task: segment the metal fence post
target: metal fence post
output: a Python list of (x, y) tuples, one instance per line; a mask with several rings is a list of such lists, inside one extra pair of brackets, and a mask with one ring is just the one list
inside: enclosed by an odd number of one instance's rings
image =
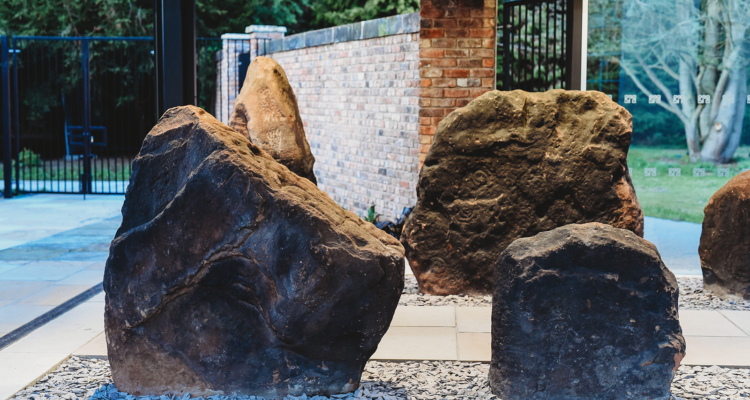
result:
[(570, 75), (569, 86), (570, 90), (586, 91), (587, 51), (588, 23), (588, 0), (571, 0), (569, 6), (569, 23), (572, 27), (569, 31), (569, 43), (571, 44), (569, 52), (570, 61), (569, 66)]
[(2, 111), (3, 166), (4, 184), (4, 198), (10, 198), (13, 196), (12, 187), (12, 167), (11, 148), (12, 144), (11, 139), (11, 107), (10, 84), (10, 74), (9, 55), (8, 37), (3, 35), (0, 39), (0, 54), (2, 89), (1, 95)]
[(197, 94), (196, 87), (195, 0), (155, 0), (155, 43), (157, 114), (158, 119), (169, 108), (185, 105), (195, 105)]
[(510, 67), (511, 63), (510, 59), (511, 55), (510, 42), (510, 37), (512, 33), (511, 17), (512, 6), (508, 5), (503, 7), (503, 16), (501, 29), (503, 30), (503, 85), (502, 90), (507, 91), (511, 90), (510, 87), (510, 80), (511, 76)]
[(84, 195), (92, 192), (91, 159), (91, 103), (90, 80), (89, 49), (89, 40), (83, 38), (81, 41), (82, 64), (83, 74), (82, 80), (83, 86), (84, 106), (83, 127), (84, 171), (82, 179), (82, 191)]

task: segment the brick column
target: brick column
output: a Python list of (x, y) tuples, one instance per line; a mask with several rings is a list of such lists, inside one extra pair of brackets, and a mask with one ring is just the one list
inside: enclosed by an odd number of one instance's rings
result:
[(265, 55), (270, 49), (268, 45), (270, 40), (283, 38), (287, 31), (287, 27), (266, 25), (251, 25), (246, 27), (245, 32), (251, 40), (252, 46), (252, 59), (258, 55)]
[(420, 59), (420, 123), (419, 136), (420, 150), (419, 161), (420, 168), (431, 145), (439, 121), (455, 109), (464, 106), (473, 99), (495, 88), (496, 32), (497, 4), (495, 0), (421, 0)]

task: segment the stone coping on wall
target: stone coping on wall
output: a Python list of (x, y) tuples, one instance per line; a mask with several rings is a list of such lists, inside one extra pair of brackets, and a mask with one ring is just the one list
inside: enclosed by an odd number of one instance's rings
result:
[(418, 33), (420, 28), (420, 13), (410, 13), (333, 27), (306, 32), (272, 40), (269, 45), (268, 53), (272, 53), (343, 42), (368, 39), (407, 33)]

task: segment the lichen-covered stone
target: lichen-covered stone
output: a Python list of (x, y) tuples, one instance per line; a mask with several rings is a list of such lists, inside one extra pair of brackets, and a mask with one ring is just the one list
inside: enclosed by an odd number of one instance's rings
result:
[(441, 121), (420, 173), (417, 190), (418, 202), (403, 231), (401, 240), (422, 292), (437, 295), (491, 293), (493, 265), (500, 253), (514, 240), (571, 223), (602, 222), (643, 235), (643, 217), (629, 174), (626, 161), (632, 130), (631, 114), (601, 93), (553, 90), (545, 93), (507, 92), (494, 91), (481, 96)]
[(280, 163), (298, 175), (317, 183), (313, 168), (315, 160), (306, 138), (295, 95), (281, 66), (271, 58), (258, 56), (250, 64), (241, 90), (235, 101), (235, 107), (230, 119), (229, 126), (251, 140), (251, 142), (265, 151)]
[(733, 178), (712, 196), (705, 208), (699, 251), (703, 276), (704, 288), (727, 300), (750, 300), (750, 170)]
[(494, 394), (505, 400), (549, 399), (669, 399), (672, 378), (685, 354), (685, 344), (678, 318), (678, 286), (674, 276), (663, 263), (655, 246), (629, 231), (598, 223), (573, 224), (514, 241), (501, 255), (496, 265), (492, 315), (492, 357), (490, 383)]
[(118, 389), (132, 394), (255, 395), (275, 400), (288, 394), (331, 395), (357, 389), (364, 366), (388, 328), (404, 285), (403, 249), (395, 239), (350, 212), (344, 210), (308, 180), (300, 178), (249, 141), (199, 108), (188, 106), (168, 110), (147, 137), (135, 161), (123, 209), (123, 221), (113, 241), (105, 269), (104, 286), (106, 294), (105, 326), (113, 380)]

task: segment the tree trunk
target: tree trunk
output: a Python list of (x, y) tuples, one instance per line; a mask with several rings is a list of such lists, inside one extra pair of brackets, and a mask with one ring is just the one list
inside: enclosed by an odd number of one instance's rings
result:
[[(716, 89), (716, 85), (719, 78), (719, 73), (718, 66), (722, 59), (719, 47), (721, 43), (721, 0), (708, 0), (706, 7), (706, 14), (704, 26), (703, 48), (704, 50), (703, 58), (705, 63), (703, 77), (699, 83), (699, 94), (706, 94), (713, 95)], [(699, 129), (701, 141), (706, 141), (710, 133), (712, 124), (711, 117), (711, 106), (709, 105), (702, 110), (700, 117)]]
[(730, 160), (738, 148), (740, 143), (745, 117), (745, 109), (748, 92), (747, 79), (747, 69), (743, 67), (740, 67), (737, 72), (737, 79), (739, 82), (737, 99), (735, 106), (734, 133), (722, 155), (726, 160)]
[(696, 104), (695, 87), (693, 82), (696, 65), (681, 59), (679, 66), (679, 87), (680, 93), (683, 97), (682, 106), (681, 108), (683, 113), (688, 119), (683, 121), (689, 157), (693, 163), (700, 157), (700, 136), (698, 128), (697, 118), (693, 118), (696, 112)]
[(740, 100), (744, 100), (747, 92), (745, 67), (732, 69), (729, 80), (723, 93), (717, 93), (713, 101), (720, 102), (717, 115), (711, 122), (708, 134), (703, 144), (700, 155), (701, 160), (717, 163), (727, 163), (738, 148), (741, 136), (744, 117), (744, 104)]
[[(684, 56), (679, 58), (678, 80), (679, 86), (679, 92), (682, 97), (681, 110), (685, 117), (683, 121), (689, 157), (691, 161), (695, 162), (700, 156), (700, 132), (698, 128), (698, 120), (694, 117), (696, 112), (697, 96), (695, 84), (697, 69), (696, 61), (698, 57), (698, 51), (697, 46), (700, 40), (697, 30), (686, 27), (681, 32), (689, 49)], [(680, 20), (684, 23), (693, 19), (695, 14), (699, 14), (700, 11), (694, 0), (677, 0), (676, 5), (676, 10)]]
[[(723, 45), (723, 57), (721, 61), (721, 71), (714, 84), (714, 89), (711, 107), (706, 107), (705, 111), (709, 111), (708, 130), (707, 135), (701, 150), (701, 159), (715, 163), (728, 163), (738, 147), (741, 137), (745, 111), (745, 102), (747, 94), (747, 66), (743, 57), (743, 51), (746, 45), (745, 26), (730, 20), (738, 10), (729, 9), (722, 13), (709, 5), (709, 21), (724, 17), (723, 26), (725, 27)], [(719, 50), (719, 43), (715, 44), (706, 42), (706, 46)], [(729, 7), (738, 5), (729, 3)]]

